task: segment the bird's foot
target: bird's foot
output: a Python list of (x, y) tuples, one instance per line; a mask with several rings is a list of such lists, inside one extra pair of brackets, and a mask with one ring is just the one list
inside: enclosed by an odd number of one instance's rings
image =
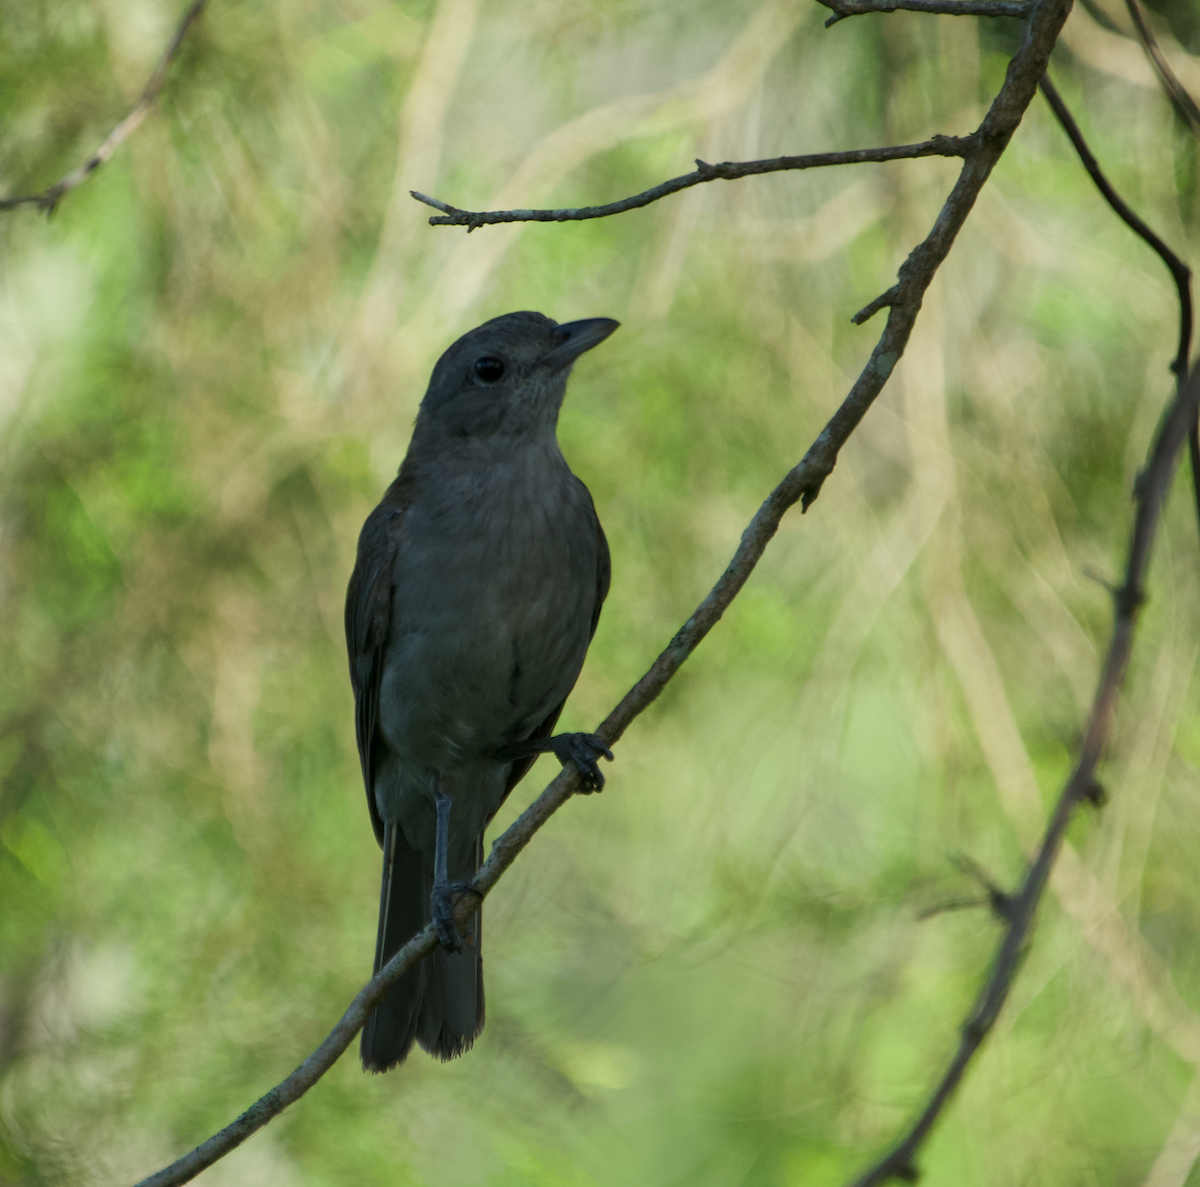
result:
[(603, 757), (612, 762), (614, 755), (598, 735), (584, 733), (564, 733), (547, 740), (552, 752), (565, 767), (571, 761), (579, 771), (582, 779), (581, 791), (585, 794), (601, 791), (605, 784), (605, 778), (598, 765), (598, 758)]
[(493, 757), (502, 762), (508, 762), (542, 753), (553, 753), (565, 767), (569, 761), (573, 763), (580, 773), (582, 780), (581, 792), (585, 794), (602, 790), (605, 784), (605, 779), (598, 766), (598, 758), (604, 757), (611, 762), (614, 757), (610, 749), (598, 735), (583, 733), (564, 733), (548, 738), (537, 738), (505, 745), (493, 751)]
[(464, 947), (464, 942), (458, 931), (455, 916), (455, 909), (460, 898), (465, 894), (481, 897), (471, 882), (456, 883), (434, 884), (431, 896), (431, 918), (437, 932), (439, 943), (444, 950), (453, 953), (461, 952)]

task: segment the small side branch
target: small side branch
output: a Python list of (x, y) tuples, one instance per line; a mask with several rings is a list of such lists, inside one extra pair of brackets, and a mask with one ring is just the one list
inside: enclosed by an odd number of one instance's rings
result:
[(24, 205), (35, 205), (48, 215), (52, 214), (65, 195), (79, 186), (95, 173), (136, 130), (147, 116), (165, 81), (169, 68), (177, 56), (187, 33), (206, 7), (208, 0), (193, 0), (180, 22), (171, 41), (133, 108), (110, 133), (89, 159), (58, 182), (39, 193), (0, 199), (0, 211), (12, 210)]
[(851, 317), (852, 324), (861, 325), (873, 317), (884, 308), (889, 307), (895, 303), (900, 297), (900, 287), (897, 285), (890, 288), (870, 302), (858, 312)]
[(848, 17), (871, 13), (887, 13), (903, 10), (932, 14), (986, 17), (1005, 17), (1023, 19), (1028, 15), (1031, 5), (1027, 0), (817, 0), (836, 14), (824, 23), (829, 27)]
[(429, 219), (430, 225), (466, 226), (469, 232), (481, 226), (500, 223), (581, 221), (610, 216), (646, 206), (665, 197), (696, 185), (716, 180), (732, 180), (754, 175), (840, 165), (884, 162), (933, 156), (965, 158), (973, 138), (939, 135), (917, 144), (782, 157), (755, 161), (712, 164), (697, 160), (694, 172), (671, 179), (633, 196), (604, 205), (576, 208), (515, 210), (480, 212), (466, 211), (416, 191), (409, 191), (414, 199), (444, 213)]

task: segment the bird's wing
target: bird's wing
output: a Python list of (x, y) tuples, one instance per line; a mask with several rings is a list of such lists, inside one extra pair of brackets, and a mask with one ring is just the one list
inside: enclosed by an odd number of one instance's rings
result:
[[(589, 644), (596, 631), (603, 603), (608, 593), (611, 580), (611, 556), (605, 535), (589, 496), (589, 503), (598, 543), (596, 586), (596, 596), (589, 633)], [(550, 737), (565, 705), (565, 697), (529, 735), (531, 740)], [(536, 760), (536, 755), (514, 761), (507, 781), (504, 794), (504, 799), (528, 772)]]
[(355, 697), (356, 739), (372, 823), (379, 843), (383, 844), (383, 825), (374, 798), (375, 767), (378, 750), (377, 732), (380, 688), (391, 615), (393, 573), (405, 511), (405, 501), (398, 496), (397, 482), (367, 519), (360, 535), (356, 563), (347, 592), (345, 624), (351, 681)]

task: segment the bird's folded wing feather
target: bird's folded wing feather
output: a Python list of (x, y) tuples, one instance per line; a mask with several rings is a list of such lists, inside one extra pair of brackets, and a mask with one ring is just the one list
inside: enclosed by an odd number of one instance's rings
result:
[(393, 573), (404, 515), (404, 506), (386, 498), (365, 521), (359, 540), (357, 559), (347, 593), (345, 624), (351, 681), (355, 697), (356, 739), (371, 818), (377, 838), (382, 846), (384, 827), (375, 802), (374, 791), (380, 687), (391, 617)]
[[(589, 642), (594, 637), (603, 603), (609, 590), (611, 578), (611, 558), (606, 538), (589, 496), (589, 505), (592, 511), (598, 545), (596, 584), (596, 596), (589, 633)], [(530, 739), (539, 739), (551, 736), (565, 704), (565, 697), (540, 724), (530, 733)], [(536, 756), (514, 761), (505, 788), (504, 799), (528, 772), (536, 760)]]

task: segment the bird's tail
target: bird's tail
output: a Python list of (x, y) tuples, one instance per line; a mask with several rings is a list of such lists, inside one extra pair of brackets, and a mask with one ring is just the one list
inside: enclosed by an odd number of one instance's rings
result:
[[(468, 1050), (485, 1025), (481, 951), (481, 920), (478, 911), (463, 932), (464, 949), (455, 955), (439, 948), (403, 976), (367, 1019), (361, 1038), (361, 1060), (366, 1071), (383, 1072), (404, 1061), (415, 1039), (424, 1050), (445, 1061)], [(374, 968), (376, 974), (407, 941), (429, 923), (432, 876), (421, 854), (409, 846), (398, 824), (388, 823), (385, 827), (380, 913)], [(474, 847), (468, 868), (450, 868), (451, 881), (466, 881), (473, 877), (481, 860), (482, 836)]]

